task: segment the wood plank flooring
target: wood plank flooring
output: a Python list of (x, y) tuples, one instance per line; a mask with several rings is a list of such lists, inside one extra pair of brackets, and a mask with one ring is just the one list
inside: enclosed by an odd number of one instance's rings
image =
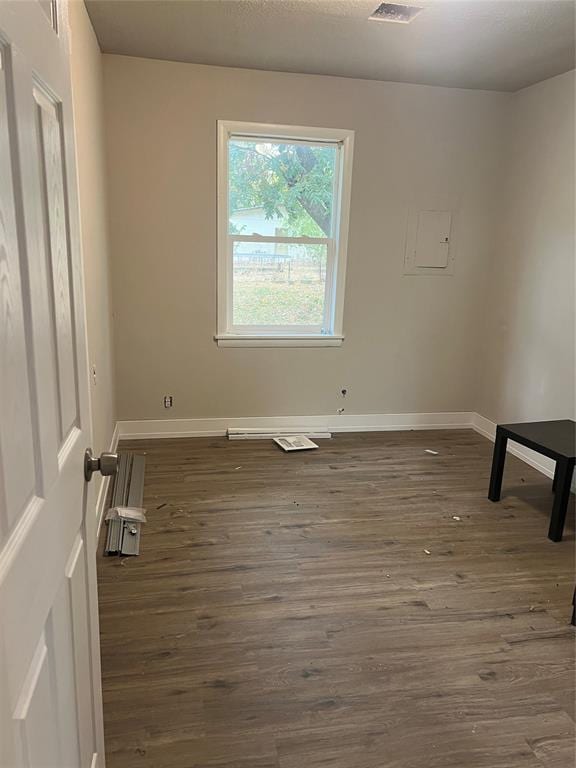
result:
[(149, 517), (138, 558), (98, 558), (107, 768), (571, 768), (574, 764), (574, 631), (569, 624), (574, 575), (574, 499), (562, 544), (546, 539), (552, 482), (509, 455), (500, 504), (486, 500), (492, 444), (470, 430), (338, 435), (313, 452), (285, 454), (269, 441), (229, 442), (223, 438), (138, 441), (120, 447), (147, 453), (145, 501)]

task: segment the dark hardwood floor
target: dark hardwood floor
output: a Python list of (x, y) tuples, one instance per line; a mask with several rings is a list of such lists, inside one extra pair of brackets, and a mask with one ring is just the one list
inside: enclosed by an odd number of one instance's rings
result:
[(571, 768), (574, 764), (574, 631), (569, 625), (574, 577), (574, 499), (562, 544), (547, 540), (552, 482), (517, 459), (508, 457), (501, 503), (487, 501), (492, 444), (473, 432), (461, 430), (338, 435), (313, 452), (285, 454), (269, 441), (229, 442), (223, 438), (139, 441), (120, 446), (147, 454), (145, 499), (148, 515), (139, 558), (98, 558), (107, 768), (518, 768)]

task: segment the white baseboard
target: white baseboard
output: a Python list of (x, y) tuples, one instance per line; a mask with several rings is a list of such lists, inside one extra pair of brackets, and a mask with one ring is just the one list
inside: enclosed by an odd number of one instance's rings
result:
[(222, 436), (230, 428), (266, 430), (301, 427), (308, 431), (321, 428), (336, 432), (396, 431), (416, 429), (451, 429), (472, 428), (474, 414), (470, 412), (450, 412), (446, 413), (338, 415), (259, 417), (122, 421), (118, 422), (119, 435), (120, 439), (133, 439)]
[[(111, 478), (112, 477), (101, 477), (99, 490), (96, 505), (96, 541), (98, 544), (101, 527), (104, 517), (106, 501)], [(120, 437), (120, 423), (117, 421), (111, 438), (109, 450), (111, 452), (115, 452), (117, 448)]]
[[(323, 428), (335, 433), (354, 432), (453, 429), (470, 428), (494, 442), (496, 429), (495, 423), (475, 412), (446, 412), (440, 413), (384, 414), (296, 416), (151, 420), (119, 421), (116, 425), (111, 451), (115, 449), (119, 439), (144, 439), (225, 436), (229, 428), (243, 429), (276, 430), (300, 428), (305, 431)], [(521, 445), (508, 441), (508, 451), (548, 477), (554, 477), (555, 461)], [(107, 488), (103, 485), (99, 498), (99, 525), (103, 514)]]

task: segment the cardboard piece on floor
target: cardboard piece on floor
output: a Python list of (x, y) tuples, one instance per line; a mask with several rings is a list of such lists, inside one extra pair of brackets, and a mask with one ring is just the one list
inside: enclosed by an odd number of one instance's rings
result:
[(319, 446), (304, 435), (290, 435), (288, 436), (281, 436), (274, 438), (274, 442), (287, 452), (315, 449)]

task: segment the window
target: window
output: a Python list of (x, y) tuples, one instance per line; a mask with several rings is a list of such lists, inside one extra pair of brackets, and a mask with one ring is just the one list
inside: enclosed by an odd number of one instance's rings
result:
[(353, 131), (219, 121), (218, 184), (218, 343), (223, 346), (337, 346), (341, 343), (353, 138)]

